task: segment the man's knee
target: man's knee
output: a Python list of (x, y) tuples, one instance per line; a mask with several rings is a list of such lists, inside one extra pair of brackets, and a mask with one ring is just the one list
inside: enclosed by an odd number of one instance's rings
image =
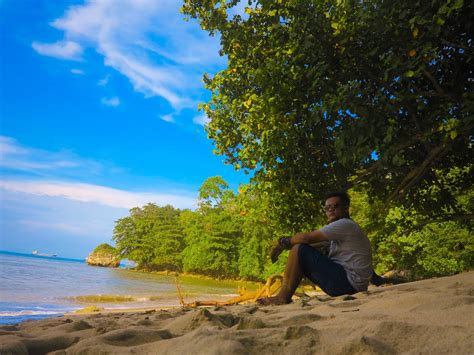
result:
[(292, 246), (290, 250), (290, 253), (295, 254), (297, 256), (299, 255), (299, 251), (302, 245), (303, 244), (296, 244)]
[(327, 257), (318, 250), (307, 244), (298, 244), (299, 247), (295, 251), (300, 259), (305, 260), (313, 260), (318, 261), (322, 258), (323, 258)]
[(293, 246), (295, 247), (299, 247), (296, 250), (297, 252), (302, 253), (310, 251), (310, 252), (314, 252), (316, 249), (307, 244), (297, 244)]

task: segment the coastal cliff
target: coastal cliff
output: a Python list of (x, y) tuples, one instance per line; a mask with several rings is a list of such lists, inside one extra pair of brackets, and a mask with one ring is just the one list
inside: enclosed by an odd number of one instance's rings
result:
[(120, 263), (120, 259), (118, 258), (116, 249), (108, 244), (104, 243), (96, 247), (92, 253), (86, 258), (86, 263), (89, 265), (105, 267), (118, 267)]

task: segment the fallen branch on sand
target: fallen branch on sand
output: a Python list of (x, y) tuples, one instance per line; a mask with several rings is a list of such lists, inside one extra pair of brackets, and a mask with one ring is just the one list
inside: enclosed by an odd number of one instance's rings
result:
[(180, 302), (181, 306), (186, 307), (213, 306), (223, 306), (239, 304), (246, 303), (254, 303), (258, 298), (265, 297), (270, 297), (276, 293), (281, 287), (282, 279), (282, 275), (275, 275), (268, 278), (265, 284), (255, 292), (244, 292), (238, 296), (226, 301), (196, 301), (189, 303), (185, 303), (182, 294), (180, 286), (176, 277), (175, 281)]

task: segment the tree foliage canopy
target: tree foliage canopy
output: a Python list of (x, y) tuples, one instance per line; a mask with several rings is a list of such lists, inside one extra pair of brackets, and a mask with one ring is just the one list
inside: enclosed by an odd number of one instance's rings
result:
[(173, 270), (181, 268), (181, 251), (183, 247), (183, 235), (181, 226), (178, 222), (180, 211), (170, 206), (159, 207), (154, 204), (150, 203), (140, 208), (141, 207), (137, 207), (130, 210), (130, 215), (120, 219), (116, 222), (113, 235), (113, 239), (121, 257), (135, 261), (140, 268), (148, 269), (153, 268)]
[(117, 255), (117, 251), (114, 247), (107, 243), (102, 243), (95, 248), (92, 253), (97, 254), (95, 253), (102, 254), (108, 254), (116, 256)]
[(219, 176), (207, 178), (199, 189), (199, 207), (196, 212), (189, 211), (182, 215), (181, 222), (184, 229), (186, 246), (182, 252), (185, 271), (220, 277), (234, 277), (238, 274), (237, 261), (239, 253), (238, 247), (240, 242), (241, 232), (239, 224), (239, 217), (234, 195), (227, 183)]
[(474, 108), (473, 42), (474, 6), (472, 2), (460, 0), (408, 1), (291, 0), (283, 1), (271, 0), (249, 1), (244, 15), (232, 15), (232, 9), (239, 1), (184, 0), (183, 13), (199, 20), (203, 29), (221, 36), (221, 53), (228, 57), (228, 67), (212, 77), (205, 76), (205, 84), (212, 92), (212, 100), (201, 106), (211, 120), (207, 127), (208, 136), (215, 142), (216, 150), (238, 169), (254, 170), (259, 187), (269, 192), (277, 213), (290, 224), (312, 222), (319, 207), (316, 203), (325, 191), (365, 184), (371, 195), (388, 202), (384, 205), (410, 205), (434, 218), (464, 214), (445, 177), (457, 169), (456, 185), (462, 190), (470, 187), (472, 176), (472, 135)]
[[(220, 177), (210, 177), (202, 185), (200, 191), (213, 191), (208, 196), (216, 204), (210, 205), (202, 197), (200, 207), (195, 210), (179, 210), (169, 206), (161, 207), (151, 204), (131, 209), (129, 215), (116, 221), (113, 238), (121, 257), (135, 261), (139, 268), (151, 270), (172, 270), (223, 278), (241, 278), (253, 280), (263, 280), (284, 270), (285, 258), (281, 257), (277, 263), (272, 264), (269, 257), (271, 242), (280, 236), (291, 235), (295, 231), (275, 218), (268, 207), (271, 202), (268, 195), (253, 184), (240, 186), (238, 196), (230, 190), (227, 183)], [(351, 216), (366, 230), (373, 246), (375, 266), (380, 273), (393, 269), (410, 271), (413, 277), (445, 275), (474, 267), (474, 243), (471, 229), (456, 221), (435, 221), (418, 213), (414, 209), (401, 206), (390, 208), (388, 213), (381, 213), (380, 203), (369, 203), (369, 195), (365, 189), (349, 191), (352, 198)], [(312, 230), (321, 227), (322, 223), (307, 226), (302, 230)], [(114, 249), (106, 243), (96, 248)], [(464, 203), (468, 202), (467, 196), (463, 196)], [(225, 199), (215, 198), (226, 195)]]
[(272, 265), (268, 257), (269, 242), (281, 236), (318, 228), (325, 223), (321, 200), (328, 190), (348, 189), (352, 197), (351, 215), (367, 232), (373, 247), (375, 268), (380, 272), (394, 269), (411, 271), (413, 277), (443, 275), (474, 267), (474, 243), (471, 224), (474, 199), (472, 161), (474, 114), (474, 81), (473, 64), (474, 2), (464, 0), (361, 1), (347, 0), (249, 0), (244, 14), (234, 10), (239, 0), (184, 0), (183, 13), (199, 20), (204, 31), (221, 36), (221, 54), (228, 58), (228, 67), (212, 76), (206, 75), (203, 82), (213, 95), (202, 107), (210, 119), (206, 129), (218, 152), (237, 169), (254, 172), (252, 183), (240, 187), (237, 195), (221, 177), (210, 177), (200, 187), (197, 211), (183, 211), (151, 204), (130, 210), (130, 215), (117, 221), (113, 237), (121, 255), (135, 261), (143, 267), (180, 270), (219, 277), (240, 277), (258, 280), (282, 271), (284, 258)]

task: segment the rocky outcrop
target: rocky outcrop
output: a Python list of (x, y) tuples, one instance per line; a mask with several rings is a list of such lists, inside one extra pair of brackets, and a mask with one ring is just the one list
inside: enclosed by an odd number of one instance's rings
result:
[(86, 259), (86, 263), (89, 265), (105, 267), (118, 267), (120, 263), (120, 259), (117, 256), (116, 250), (111, 246), (107, 244), (102, 244), (97, 247)]

